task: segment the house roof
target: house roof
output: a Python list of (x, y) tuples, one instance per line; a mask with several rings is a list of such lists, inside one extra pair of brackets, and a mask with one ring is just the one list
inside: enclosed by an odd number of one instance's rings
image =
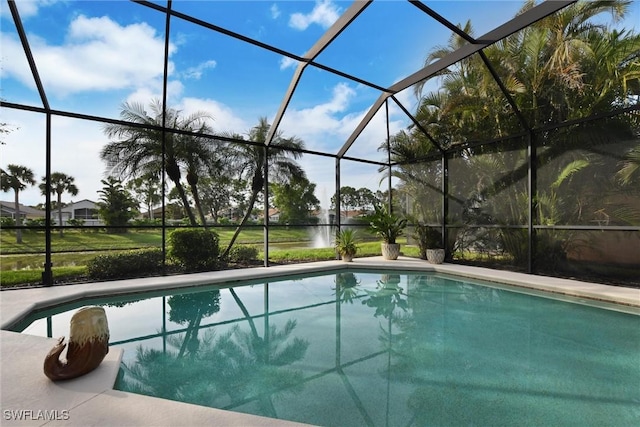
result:
[[(45, 211), (24, 205), (19, 202), (19, 208), (21, 213), (28, 215), (35, 216), (45, 216)], [(0, 201), (1, 206), (3, 211), (14, 213), (15, 211), (15, 203), (7, 201)]]

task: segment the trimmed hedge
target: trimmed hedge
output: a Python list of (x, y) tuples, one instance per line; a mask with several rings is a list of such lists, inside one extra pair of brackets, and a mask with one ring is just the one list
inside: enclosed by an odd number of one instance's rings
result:
[(169, 234), (169, 240), (171, 245), (170, 256), (173, 261), (188, 271), (200, 271), (215, 268), (219, 255), (219, 236), (215, 232), (203, 229), (178, 229)]
[(146, 249), (134, 250), (113, 254), (99, 255), (87, 263), (87, 272), (90, 278), (102, 280), (135, 277), (148, 275), (156, 273), (163, 268), (163, 253), (161, 249), (154, 248)]
[(246, 246), (241, 245), (237, 246), (233, 246), (229, 253), (228, 258), (230, 262), (237, 263), (249, 263), (258, 259), (259, 252), (257, 248), (253, 246)]

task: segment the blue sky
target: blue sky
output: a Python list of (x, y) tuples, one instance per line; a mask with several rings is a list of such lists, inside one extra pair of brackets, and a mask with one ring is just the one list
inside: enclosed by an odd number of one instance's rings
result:
[[(147, 103), (162, 96), (164, 33), (164, 16), (153, 10), (127, 1), (97, 1), (17, 0), (17, 4), (50, 105), (55, 109), (117, 119), (123, 101)], [(295, 70), (295, 61), (175, 18), (170, 31), (169, 105), (186, 113), (205, 110), (214, 118), (212, 125), (216, 130), (247, 133), (260, 117), (274, 118)], [(406, 1), (375, 0), (318, 58), (318, 62), (386, 87), (419, 69), (431, 48), (446, 43), (450, 33)], [(303, 55), (352, 2), (319, 0), (315, 1), (173, 1), (173, 9), (290, 52)], [(299, 136), (310, 150), (337, 152), (379, 94), (376, 90), (308, 66), (293, 97), (280, 128), (285, 136)], [(72, 199), (96, 199), (107, 172), (97, 154), (107, 141), (99, 124), (55, 116), (52, 123), (53, 169), (74, 176), (81, 193)], [(17, 37), (6, 2), (1, 3), (1, 98), (10, 102), (42, 106)], [(39, 114), (3, 109), (2, 120), (17, 129), (5, 138), (6, 144), (0, 148), (2, 168), (9, 163), (27, 165), (40, 178), (44, 172), (44, 118)], [(471, 18), (477, 37), (511, 18), (520, 7), (521, 1), (424, 1), (430, 7), (456, 24)], [(382, 155), (375, 150), (386, 136), (386, 125), (379, 114), (347, 154), (379, 161)], [(334, 159), (304, 156), (301, 162), (312, 182), (318, 183), (318, 192), (334, 193)], [(346, 163), (341, 184), (378, 189), (380, 177), (375, 166)], [(401, 111), (390, 109), (390, 129), (392, 133), (409, 124)], [(36, 187), (23, 192), (20, 200), (27, 205), (43, 202)], [(409, 90), (398, 95), (409, 111), (415, 108), (415, 98)], [(640, 23), (640, 2), (635, 2), (626, 23)], [(12, 200), (12, 194), (2, 194), (2, 200)]]

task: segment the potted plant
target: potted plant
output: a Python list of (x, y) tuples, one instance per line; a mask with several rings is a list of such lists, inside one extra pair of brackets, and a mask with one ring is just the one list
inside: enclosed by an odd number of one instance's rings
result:
[(420, 258), (428, 260), (431, 264), (440, 264), (444, 261), (445, 253), (442, 243), (441, 234), (437, 228), (421, 224), (415, 225), (415, 232), (414, 236), (417, 240), (420, 252)]
[(356, 233), (354, 229), (346, 228), (341, 230), (336, 234), (335, 243), (335, 247), (344, 262), (351, 262), (353, 258), (357, 252), (358, 248), (356, 241)]
[(370, 225), (370, 229), (383, 239), (383, 243), (381, 245), (381, 249), (383, 257), (388, 260), (393, 260), (397, 259), (400, 253), (400, 246), (395, 240), (401, 236), (406, 225), (407, 220), (398, 216), (391, 212), (385, 207), (374, 206), (375, 212), (369, 217)]

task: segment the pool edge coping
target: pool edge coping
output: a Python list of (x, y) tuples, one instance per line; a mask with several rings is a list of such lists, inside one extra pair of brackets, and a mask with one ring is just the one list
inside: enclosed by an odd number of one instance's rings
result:
[[(578, 281), (579, 280), (559, 278), (454, 264), (432, 264), (415, 258), (401, 257), (397, 260), (387, 261), (381, 257), (355, 258), (351, 263), (336, 261), (325, 261), (297, 264), (290, 264), (242, 269), (217, 271), (179, 275), (150, 277), (27, 289), (8, 289), (0, 292), (0, 329), (6, 330), (24, 319), (32, 312), (89, 298), (96, 298), (113, 295), (133, 294), (149, 291), (178, 289), (188, 287), (219, 284), (225, 282), (232, 284), (241, 281), (307, 273), (364, 268), (381, 270), (401, 268), (413, 271), (431, 271), (511, 286), (519, 289), (540, 291), (554, 295), (558, 295), (614, 304), (640, 309), (640, 289)], [(20, 296), (36, 297), (27, 303)]]

